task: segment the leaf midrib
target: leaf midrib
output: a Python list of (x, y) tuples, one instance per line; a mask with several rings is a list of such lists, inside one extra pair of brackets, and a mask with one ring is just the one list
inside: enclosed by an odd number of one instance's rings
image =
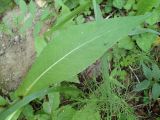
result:
[(107, 34), (112, 31), (113, 31), (113, 29), (109, 31), (108, 32), (104, 31), (98, 36), (97, 36), (90, 40), (85, 42), (82, 44), (78, 46), (66, 54), (58, 60), (51, 65), (43, 72), (37, 77), (27, 89), (25, 95), (28, 94), (28, 93), (37, 82), (51, 69), (57, 64), (67, 57), (68, 56), (81, 48), (86, 45), (94, 41), (104, 35), (104, 32), (106, 32), (106, 34)]

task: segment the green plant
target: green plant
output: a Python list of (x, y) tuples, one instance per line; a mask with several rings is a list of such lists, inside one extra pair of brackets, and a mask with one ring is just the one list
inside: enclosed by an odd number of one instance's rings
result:
[(147, 33), (143, 33), (145, 34), (141, 34), (140, 36), (134, 36), (134, 40), (135, 39), (138, 46), (145, 52), (149, 52), (150, 51), (153, 44), (157, 38), (158, 36), (154, 34)]
[(146, 0), (140, 0), (137, 5), (137, 12), (138, 10), (137, 14), (143, 14), (147, 12), (148, 12), (154, 8), (152, 7), (154, 7), (158, 6), (160, 2), (158, 1), (160, 0), (154, 0), (151, 2), (147, 1), (146, 3)]
[[(137, 17), (133, 17), (119, 18), (107, 20), (102, 20), (98, 22), (93, 22), (85, 24), (74, 26), (68, 26), (67, 28), (58, 30), (54, 32), (55, 37), (53, 42), (53, 39), (44, 49), (35, 62), (32, 68), (19, 88), (16, 92), (16, 95), (24, 97), (30, 94), (40, 90), (45, 87), (47, 87), (52, 84), (58, 84), (65, 80), (70, 81), (74, 81), (72, 77), (74, 76), (85, 68), (92, 63), (103, 54), (106, 50), (113, 46), (116, 42), (125, 36), (127, 36), (129, 31), (130, 31), (134, 28), (146, 18), (143, 16), (139, 16)], [(25, 101), (21, 102), (16, 102), (22, 106), (26, 104), (21, 104)], [(1, 115), (9, 115), (2, 112)], [(16, 105), (13, 109), (17, 111)], [(80, 66), (76, 63), (81, 63), (81, 66)], [(130, 24), (126, 24), (126, 22), (129, 23)], [(117, 34), (116, 36), (113, 34)], [(46, 58), (45, 60), (44, 62), (44, 58)], [(70, 69), (70, 71), (67, 70)], [(73, 12), (75, 15), (74, 11)], [(62, 48), (63, 45), (63, 50)]]
[[(39, 20), (35, 25), (33, 23), (35, 15), (37, 10), (33, 1), (27, 4), (23, 1), (16, 0), (16, 2), (19, 6), (21, 13), (19, 16), (15, 17), (15, 25), (21, 28), (19, 32), (21, 33), (28, 30), (32, 26), (34, 25), (34, 33), (35, 45), (37, 53), (37, 57), (35, 62), (18, 89), (10, 95), (12, 102), (10, 102), (1, 97), (0, 98), (0, 119), (29, 119), (48, 120), (52, 119), (59, 120), (88, 120), (86, 119), (98, 120), (102, 119), (109, 120), (115, 119), (122, 120), (133, 120), (137, 119), (133, 109), (128, 104), (126, 101), (130, 100), (127, 95), (133, 83), (134, 79), (130, 78), (130, 71), (138, 78), (132, 67), (138, 66), (139, 62), (147, 60), (147, 62), (153, 61), (150, 52), (154, 46), (152, 46), (157, 39), (159, 34), (156, 30), (155, 25), (159, 20), (158, 9), (159, 4), (156, 0), (152, 3), (147, 3), (143, 0), (138, 1), (132, 0), (108, 0), (107, 2), (100, 0), (76, 0), (55, 0), (53, 3), (52, 0), (47, 0), (46, 8), (42, 8), (42, 13)], [(160, 87), (159, 82), (160, 77), (159, 76), (160, 72), (158, 65), (154, 64), (150, 68), (143, 64), (143, 72), (146, 78), (147, 79), (136, 85), (135, 91), (140, 91), (144, 90), (144, 101), (148, 102), (150, 99), (148, 95), (148, 92), (152, 93), (152, 97), (155, 101), (160, 95), (159, 91)], [(100, 79), (97, 80), (96, 75), (92, 78), (79, 81), (76, 75), (96, 61), (98, 58), (100, 61)], [(51, 23), (42, 35), (41, 31), (45, 22), (54, 18), (55, 21)], [(143, 16), (130, 16), (132, 15), (145, 14), (149, 12), (153, 13), (153, 19)], [(88, 16), (92, 16), (94, 21), (85, 23)], [(116, 17), (105, 21), (102, 15), (107, 18), (112, 17)], [(24, 16), (30, 13), (30, 15), (24, 22)], [(140, 28), (139, 26), (144, 20), (146, 29), (142, 23)], [(126, 15), (129, 17), (123, 17), (117, 18), (117, 16), (123, 16)], [(7, 26), (2, 26), (2, 31)], [(101, 3), (101, 9), (97, 3)], [(102, 8), (103, 14), (100, 13)], [(128, 80), (128, 84), (124, 83)], [(80, 88), (79, 85), (83, 85)], [(95, 20), (93, 14), (94, 12)]]
[(14, 4), (12, 0), (1, 0), (0, 9), (0, 15), (2, 15), (8, 8), (9, 10), (11, 6), (12, 8)]
[(135, 90), (138, 91), (142, 91), (147, 89), (151, 89), (152, 90), (151, 94), (152, 92), (152, 97), (155, 101), (158, 97), (159, 99), (160, 94), (159, 89), (160, 91), (160, 83), (159, 85), (160, 77), (160, 71), (159, 67), (155, 64), (154, 65), (153, 63), (151, 68), (147, 67), (144, 63), (142, 66), (143, 66), (143, 72), (146, 78), (147, 79), (141, 82), (142, 83), (137, 84)]
[[(20, 96), (26, 95), (29, 93), (31, 93), (49, 85), (50, 84), (54, 83), (58, 83), (66, 79), (70, 81), (72, 80), (71, 77), (75, 75), (81, 71), (86, 67), (93, 62), (99, 57), (109, 48), (115, 43), (117, 42), (116, 39), (120, 40), (119, 39), (126, 35), (126, 33), (132, 29), (135, 24), (140, 23), (138, 22), (144, 19), (140, 17), (136, 18), (133, 17), (129, 18), (125, 18), (108, 20), (108, 22), (104, 21), (102, 21), (97, 23), (95, 22), (88, 24), (69, 27), (67, 29), (55, 32), (55, 40), (50, 42), (37, 59), (24, 82), (17, 91), (17, 94)], [(50, 80), (46, 81), (45, 83), (41, 82), (45, 79), (50, 79), (51, 75), (52, 77), (52, 81)], [(125, 26), (125, 21), (130, 21), (130, 24)], [(116, 36), (111, 35), (114, 33), (116, 34), (119, 30), (119, 34)], [(67, 72), (69, 67), (74, 66), (69, 72)], [(44, 56), (46, 59), (45, 66), (41, 63), (44, 63)], [(81, 66), (76, 65), (76, 63), (78, 63), (81, 62)], [(119, 29), (123, 29), (125, 31), (120, 32)], [(57, 56), (52, 56), (53, 52), (57, 52), (54, 54)], [(63, 46), (63, 50), (60, 48), (58, 46)], [(116, 41), (112, 42), (111, 41), (109, 41), (114, 39)], [(66, 40), (64, 41), (63, 42), (64, 35)], [(106, 31), (107, 31), (111, 34), (108, 35)], [(90, 48), (90, 44), (92, 45), (92, 49)], [(111, 32), (110, 27), (112, 27), (112, 31)], [(71, 36), (67, 36), (71, 34), (74, 34)], [(103, 26), (98, 28), (97, 27), (97, 26)], [(133, 19), (135, 19), (135, 22), (133, 22)], [(121, 23), (121, 26), (117, 25)], [(91, 53), (95, 53), (92, 56)], [(80, 60), (79, 62), (80, 58), (85, 58)], [(115, 29), (114, 28), (113, 30), (114, 26), (116, 26)], [(98, 31), (97, 33), (97, 29), (99, 29)], [(94, 35), (93, 37), (93, 33), (95, 33)], [(49, 51), (53, 51), (52, 53)], [(58, 55), (57, 51), (59, 51)], [(88, 56), (90, 53), (90, 57)], [(64, 73), (64, 75), (61, 74)], [(117, 27), (119, 26), (120, 28)], [(62, 37), (63, 34), (63, 39)], [(74, 40), (77, 39), (76, 41)], [(32, 74), (35, 73), (37, 74)]]
[[(133, 110), (128, 105), (125, 101), (125, 96), (121, 95), (121, 92), (118, 91), (121, 91), (123, 89), (127, 90), (126, 89), (116, 78), (113, 73), (110, 73), (109, 75), (108, 66), (108, 54), (106, 54), (102, 57), (101, 64), (101, 68), (102, 76), (103, 80), (102, 85), (99, 86), (98, 91), (94, 93), (94, 96), (96, 96), (98, 100), (101, 99), (102, 99), (102, 101), (99, 107), (103, 112), (104, 110), (107, 115), (106, 115), (105, 119), (110, 120), (114, 119), (114, 117), (121, 120), (121, 119), (126, 120), (135, 120), (136, 118), (137, 117), (133, 114)], [(116, 75), (118, 75), (117, 73)], [(122, 76), (121, 74), (120, 76)]]
[[(124, 100), (124, 99), (117, 90), (124, 89), (124, 86), (115, 79), (113, 78), (115, 77), (108, 74), (107, 60), (108, 58), (106, 53), (102, 58), (101, 61), (101, 72), (103, 76), (100, 83), (97, 83), (96, 79), (93, 78), (92, 81), (86, 79), (84, 85), (84, 87), (88, 89), (90, 91), (86, 93), (86, 91), (80, 92), (81, 91), (72, 86), (73, 89), (70, 91), (67, 90), (67, 88), (72, 85), (64, 83), (60, 85), (66, 87), (66, 90), (62, 91), (59, 91), (62, 96), (64, 97), (65, 101), (71, 102), (70, 104), (59, 106), (60, 102), (60, 97), (58, 91), (57, 93), (53, 92), (48, 94), (44, 99), (41, 109), (35, 114), (33, 115), (31, 108), (32, 107), (27, 106), (24, 109), (22, 113), (24, 112), (25, 117), (29, 116), (33, 118), (40, 116), (45, 115), (46, 119), (51, 119), (76, 120), (82, 120), (80, 119), (88, 120), (86, 119), (100, 120), (101, 118), (105, 119), (110, 120), (115, 117), (119, 119), (126, 119), (135, 120), (136, 118), (133, 113), (133, 111), (127, 104)], [(25, 112), (26, 109), (30, 109), (30, 112)], [(107, 68), (102, 68), (105, 66)]]

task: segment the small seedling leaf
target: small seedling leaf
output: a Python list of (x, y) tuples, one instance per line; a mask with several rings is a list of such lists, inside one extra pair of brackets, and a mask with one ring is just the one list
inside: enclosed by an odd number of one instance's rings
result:
[(145, 33), (139, 36), (137, 36), (136, 42), (139, 47), (145, 52), (149, 52), (151, 48), (152, 44), (153, 44), (157, 37), (157, 35), (153, 34)]
[(152, 0), (152, 2), (149, 0), (139, 0), (138, 3), (137, 8), (138, 8), (137, 12), (138, 10), (137, 14), (143, 14), (149, 11), (159, 3), (159, 0)]
[[(53, 115), (53, 117), (55, 120), (74, 120), (72, 119), (76, 111), (71, 106), (68, 105), (61, 108), (60, 108), (60, 111), (58, 111), (58, 114), (55, 116), (55, 115)], [(53, 114), (54, 114), (54, 113)]]
[(151, 69), (144, 64), (142, 64), (143, 70), (143, 72), (145, 76), (148, 80), (151, 80), (152, 78), (152, 73)]
[(125, 38), (119, 41), (118, 46), (119, 48), (123, 48), (129, 50), (130, 50), (134, 48), (134, 43), (130, 37), (125, 37)]
[(125, 0), (113, 0), (113, 6), (119, 9), (123, 9), (122, 8), (125, 4)]
[(149, 80), (146, 80), (142, 81), (142, 82), (137, 84), (135, 89), (133, 90), (137, 91), (141, 91), (149, 88), (150, 84), (150, 81)]
[(152, 96), (155, 101), (160, 95), (160, 84), (156, 83), (155, 83), (152, 88)]
[(48, 114), (51, 114), (51, 107), (49, 102), (44, 102), (42, 106), (43, 106), (43, 111)]
[(60, 93), (58, 92), (53, 92), (48, 94), (49, 102), (49, 103), (51, 107), (52, 111), (57, 109), (59, 107), (60, 101)]
[(160, 70), (157, 64), (153, 64), (152, 66), (153, 78), (157, 80), (160, 80)]

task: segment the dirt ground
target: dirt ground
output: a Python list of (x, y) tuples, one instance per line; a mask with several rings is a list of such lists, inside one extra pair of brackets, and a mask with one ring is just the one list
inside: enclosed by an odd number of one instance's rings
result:
[[(0, 31), (0, 89), (3, 94), (5, 94), (9, 91), (15, 90), (18, 86), (25, 75), (31, 66), (34, 60), (35, 56), (34, 41), (32, 33), (33, 33), (32, 29), (28, 29), (23, 35), (21, 35), (17, 32), (14, 31), (14, 34), (10, 35), (10, 34), (3, 32), (5, 31)], [(16, 9), (8, 12), (7, 12), (4, 18), (8, 18), (5, 20), (9, 20), (7, 22), (11, 23), (11, 27), (13, 27), (12, 25), (12, 18), (15, 13), (18, 14), (18, 10)], [(11, 28), (13, 29), (15, 28)]]

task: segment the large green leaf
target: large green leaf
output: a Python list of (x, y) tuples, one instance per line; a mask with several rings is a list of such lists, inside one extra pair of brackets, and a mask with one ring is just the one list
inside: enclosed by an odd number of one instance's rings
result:
[(94, 62), (105, 53), (105, 51), (111, 47), (118, 41), (124, 37), (128, 35), (129, 32), (143, 21), (146, 17), (144, 16), (140, 16), (136, 17), (127, 17), (111, 19), (107, 20), (103, 20), (100, 22), (93, 22), (76, 26), (71, 26), (67, 28), (55, 32), (54, 36), (54, 40), (51, 41), (36, 60), (35, 63), (16, 92), (18, 94), (16, 95), (21, 95), (23, 96), (41, 89), (48, 86), (48, 85), (53, 84), (59, 83), (66, 80), (69, 81), (73, 81), (72, 77), (83, 70)]

